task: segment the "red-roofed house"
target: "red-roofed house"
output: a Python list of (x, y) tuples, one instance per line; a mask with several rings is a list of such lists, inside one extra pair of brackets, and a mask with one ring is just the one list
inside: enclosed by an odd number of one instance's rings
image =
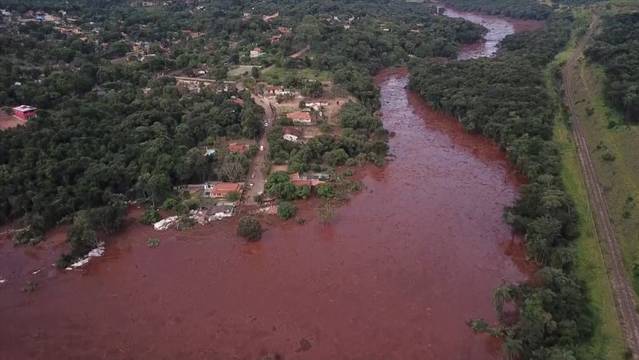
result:
[(243, 154), (247, 152), (249, 148), (249, 145), (245, 144), (237, 143), (230, 143), (228, 146), (228, 151), (232, 153), (241, 154)]
[(210, 185), (209, 190), (211, 198), (226, 198), (229, 194), (234, 193), (240, 193), (242, 189), (242, 183), (235, 183), (220, 182)]
[(13, 112), (15, 116), (25, 121), (36, 116), (36, 114), (37, 108), (26, 105), (21, 105), (13, 108)]
[(286, 114), (287, 118), (294, 122), (306, 124), (311, 124), (312, 122), (312, 117), (310, 113), (309, 112), (297, 111), (298, 112), (293, 112)]
[(300, 176), (300, 174), (299, 173), (295, 173), (288, 176), (291, 182), (294, 186), (300, 187), (304, 186), (315, 187), (321, 184), (325, 183), (325, 181), (319, 179), (313, 178), (309, 178), (305, 176)]

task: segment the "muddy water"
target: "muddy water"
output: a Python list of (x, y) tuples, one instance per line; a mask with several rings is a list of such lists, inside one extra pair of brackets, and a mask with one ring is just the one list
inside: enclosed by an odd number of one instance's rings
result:
[[(50, 266), (60, 248), (61, 233), (53, 232), (54, 241), (37, 249), (13, 249), (6, 236), (0, 238), (0, 277), (8, 281), (0, 287), (0, 359), (257, 359), (267, 354), (279, 353), (286, 359), (500, 359), (499, 344), (483, 336), (473, 335), (464, 322), (475, 317), (494, 319), (490, 293), (503, 281), (525, 280), (530, 269), (523, 259), (520, 245), (502, 219), (503, 207), (515, 201), (519, 181), (500, 150), (491, 141), (465, 133), (454, 119), (431, 110), (418, 96), (406, 90), (407, 76), (403, 71), (386, 71), (378, 77), (385, 127), (396, 135), (390, 141), (391, 152), (398, 157), (383, 169), (368, 169), (362, 178), (366, 189), (340, 210), (330, 225), (319, 224), (311, 203), (302, 205), (300, 217), (308, 219), (305, 225), (265, 218), (266, 232), (260, 244), (247, 245), (235, 235), (236, 219), (184, 232), (158, 232), (133, 222), (110, 241), (106, 255), (81, 271), (59, 272)], [(145, 244), (149, 237), (161, 238), (161, 245), (153, 250)], [(33, 291), (21, 291), (27, 282), (38, 284)]]
[(499, 43), (507, 36), (515, 33), (515, 32), (535, 30), (543, 27), (543, 22), (534, 20), (523, 20), (506, 18), (460, 11), (454, 9), (449, 7), (443, 7), (445, 10), (444, 15), (454, 18), (461, 18), (480, 25), (484, 27), (488, 30), (484, 37), (484, 40), (477, 43), (464, 46), (458, 57), (459, 60), (473, 59), (483, 57), (491, 57), (496, 53), (499, 47)]

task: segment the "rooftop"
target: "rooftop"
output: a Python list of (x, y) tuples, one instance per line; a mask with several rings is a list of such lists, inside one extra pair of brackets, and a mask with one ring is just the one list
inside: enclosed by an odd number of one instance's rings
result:
[(26, 112), (33, 111), (37, 110), (37, 108), (27, 105), (19, 105), (21, 106), (14, 107), (13, 110), (15, 111)]

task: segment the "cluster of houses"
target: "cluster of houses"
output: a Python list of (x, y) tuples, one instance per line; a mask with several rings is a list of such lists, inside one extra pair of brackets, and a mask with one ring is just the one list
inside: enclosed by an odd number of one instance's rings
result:
[(178, 88), (186, 91), (196, 93), (200, 93), (204, 89), (212, 89), (218, 93), (223, 92), (229, 92), (238, 90), (236, 82), (230, 81), (220, 81), (211, 79), (191, 77), (181, 76), (175, 76), (176, 84)]
[(277, 28), (277, 30), (278, 34), (271, 36), (270, 42), (272, 46), (273, 45), (274, 45), (280, 42), (280, 41), (283, 37), (288, 35), (291, 34), (292, 30), (291, 29), (286, 27), (281, 26)]
[[(231, 142), (226, 146), (227, 152), (234, 154), (246, 154), (250, 149), (250, 145), (246, 143)], [(214, 147), (206, 146), (203, 150), (204, 156), (212, 156), (217, 155), (218, 149)]]
[(326, 22), (331, 25), (342, 25), (345, 30), (349, 30), (357, 18), (354, 16), (352, 16), (347, 19), (343, 20), (341, 19), (337, 16), (330, 16), (323, 19)]
[(234, 196), (240, 197), (242, 193), (244, 185), (243, 183), (219, 182), (208, 182), (200, 184), (195, 184), (182, 186), (177, 188), (178, 191), (184, 191), (189, 193), (192, 197), (196, 197), (203, 200), (200, 207), (199, 214), (202, 216), (219, 220), (233, 216), (238, 203), (237, 199), (233, 199)]

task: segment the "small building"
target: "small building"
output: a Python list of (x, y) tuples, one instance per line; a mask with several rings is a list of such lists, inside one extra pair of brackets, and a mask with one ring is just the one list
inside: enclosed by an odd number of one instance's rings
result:
[(305, 102), (305, 106), (318, 112), (322, 110), (322, 108), (326, 107), (330, 104), (326, 102)]
[(28, 120), (36, 116), (37, 108), (31, 106), (25, 105), (21, 105), (13, 108), (13, 112), (14, 116), (15, 116), (22, 120)]
[(264, 55), (264, 53), (262, 49), (258, 47), (255, 48), (249, 52), (249, 57), (252, 59), (258, 58)]
[(300, 129), (293, 127), (284, 127), (283, 130), (283, 134), (282, 138), (285, 140), (293, 142), (298, 142), (303, 136), (303, 131)]
[(218, 151), (214, 148), (210, 147), (206, 147), (204, 152), (205, 156), (214, 156), (217, 152)]
[(250, 146), (248, 144), (236, 143), (230, 143), (228, 146), (228, 151), (231, 153), (239, 154), (243, 154), (247, 152), (248, 151)]
[(270, 40), (271, 45), (274, 45), (279, 43), (282, 37), (282, 35), (280, 34), (276, 35), (273, 35)]
[(216, 182), (218, 183), (208, 184), (205, 189), (205, 195), (209, 195), (210, 197), (218, 199), (221, 198), (225, 198), (232, 193), (241, 193), (242, 189), (242, 183)]
[(270, 15), (263, 15), (262, 20), (265, 22), (270, 22), (274, 20), (279, 17), (279, 12), (275, 12), (274, 14)]
[(281, 26), (280, 25), (277, 29), (282, 35), (286, 35), (290, 33), (291, 31), (291, 29), (287, 27)]
[(286, 117), (290, 120), (296, 123), (309, 124), (313, 123), (312, 122), (312, 117), (310, 113), (308, 112), (300, 111), (296, 111), (298, 112), (292, 112), (287, 114)]
[(325, 183), (325, 181), (319, 179), (307, 177), (298, 173), (294, 173), (289, 175), (289, 178), (292, 184), (297, 187), (307, 186), (311, 187), (315, 187), (321, 184)]

